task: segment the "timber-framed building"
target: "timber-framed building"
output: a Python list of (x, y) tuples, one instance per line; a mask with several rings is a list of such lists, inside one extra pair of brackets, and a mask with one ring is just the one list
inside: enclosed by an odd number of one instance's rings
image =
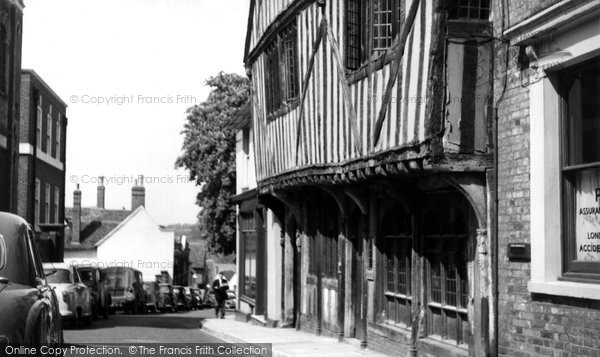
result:
[[(275, 304), (280, 304), (280, 316), (264, 316), (296, 328), (339, 338), (356, 338), (366, 347), (397, 354), (412, 352), (421, 355), (486, 355), (494, 347), (494, 299), (490, 205), (492, 194), (492, 36), (490, 1), (348, 0), (251, 0), (245, 55), (246, 70), (252, 81), (251, 115), (259, 208), (274, 213), (267, 230), (281, 231), (281, 279)], [(254, 308), (255, 300), (241, 299), (239, 309)]]

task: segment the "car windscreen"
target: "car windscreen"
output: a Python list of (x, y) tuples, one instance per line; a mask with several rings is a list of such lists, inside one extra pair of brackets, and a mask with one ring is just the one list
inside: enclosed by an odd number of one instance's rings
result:
[(79, 269), (79, 272), (82, 282), (87, 285), (93, 284), (95, 282), (94, 273), (92, 270), (85, 270)]
[(128, 289), (132, 284), (130, 277), (129, 271), (127, 270), (115, 269), (117, 270), (110, 270), (106, 271), (106, 278), (109, 284), (107, 284), (110, 289)]
[(47, 278), (47, 282), (51, 284), (60, 284), (71, 283), (71, 273), (69, 270), (65, 269), (58, 269), (54, 272), (54, 274), (52, 269), (45, 269), (45, 274), (48, 275)]
[(0, 235), (2, 235), (0, 246), (0, 274), (0, 278), (6, 279), (9, 283), (35, 286), (35, 278), (36, 274), (27, 241), (27, 229), (24, 225), (19, 226), (10, 222), (12, 224), (0, 224)]

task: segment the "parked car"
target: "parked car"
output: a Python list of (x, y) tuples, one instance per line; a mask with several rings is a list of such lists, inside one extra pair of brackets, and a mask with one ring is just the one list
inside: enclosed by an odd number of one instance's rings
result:
[(173, 286), (173, 293), (174, 299), (176, 303), (176, 309), (177, 311), (182, 310), (189, 310), (189, 304), (183, 288), (184, 287), (177, 285)]
[(159, 311), (163, 312), (167, 311), (174, 312), (176, 308), (176, 304), (174, 298), (173, 290), (172, 285), (159, 283), (159, 294), (158, 307)]
[(157, 282), (151, 282), (149, 283), (144, 283), (143, 286), (145, 294), (146, 308), (146, 312), (157, 312), (159, 309), (158, 304), (159, 306), (160, 294), (160, 289)]
[(44, 263), (44, 270), (48, 283), (56, 289), (56, 295), (63, 298), (59, 302), (60, 313), (64, 321), (69, 319), (76, 327), (81, 320), (87, 325), (91, 324), (92, 320), (92, 300), (90, 290), (82, 281), (78, 270), (75, 266), (71, 266), (63, 263)]
[(0, 212), (0, 344), (19, 344), (35, 346), (47, 345), (60, 346), (63, 342), (62, 320), (60, 315), (58, 298), (53, 288), (47, 283), (34, 234), (26, 221), (20, 217), (9, 213)]
[(126, 313), (130, 313), (137, 314), (145, 312), (145, 294), (143, 288), (143, 277), (141, 272), (135, 269), (126, 267), (111, 267), (103, 269), (106, 275), (108, 289), (111, 296), (111, 311), (122, 310)]
[(183, 287), (183, 294), (185, 298), (187, 309), (187, 310), (191, 310), (193, 307), (193, 299), (191, 289), (191, 287)]
[(111, 302), (111, 297), (107, 287), (105, 273), (99, 268), (91, 266), (80, 266), (78, 269), (83, 282), (90, 290), (92, 297), (92, 319), (98, 319), (98, 316), (102, 315), (105, 319), (108, 318)]
[(191, 307), (194, 309), (202, 309), (203, 307), (204, 291), (198, 288), (192, 288), (194, 287), (190, 288), (191, 296)]

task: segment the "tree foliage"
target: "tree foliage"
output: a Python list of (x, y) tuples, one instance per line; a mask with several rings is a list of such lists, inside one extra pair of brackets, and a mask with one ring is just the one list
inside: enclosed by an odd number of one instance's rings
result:
[(227, 254), (235, 251), (235, 208), (228, 199), (235, 194), (235, 132), (227, 127), (227, 123), (238, 110), (249, 100), (250, 92), (249, 80), (238, 75), (220, 72), (219, 74), (206, 80), (206, 84), (211, 87), (211, 91), (206, 101), (192, 107), (188, 108), (186, 121), (182, 134), (184, 135), (183, 152), (176, 162), (176, 167), (182, 167), (189, 171), (190, 177), (201, 188), (197, 196), (197, 204), (202, 208), (198, 216), (202, 238), (207, 239), (211, 247), (222, 253)]

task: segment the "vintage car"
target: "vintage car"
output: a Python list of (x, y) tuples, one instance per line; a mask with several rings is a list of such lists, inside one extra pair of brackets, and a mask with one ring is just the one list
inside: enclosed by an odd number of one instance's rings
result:
[(143, 284), (145, 294), (146, 308), (146, 312), (158, 312), (159, 308), (160, 290), (157, 282), (148, 282)]
[(78, 266), (79, 273), (83, 282), (90, 290), (92, 297), (92, 317), (96, 320), (101, 315), (106, 319), (109, 315), (111, 303), (111, 297), (107, 287), (107, 283), (105, 274), (100, 268), (92, 266)]
[(26, 221), (16, 215), (0, 212), (0, 344), (19, 344), (36, 346), (45, 345), (60, 346), (63, 342), (62, 321), (59, 310), (59, 304), (55, 291), (47, 284), (34, 234)]
[(189, 310), (188, 309), (187, 300), (184, 293), (183, 288), (183, 287), (178, 285), (174, 285), (173, 288), (173, 294), (177, 311)]
[(176, 308), (176, 303), (174, 302), (174, 298), (173, 289), (171, 285), (167, 284), (159, 283), (159, 291), (158, 310), (162, 312), (168, 311), (170, 312), (174, 312)]
[(74, 266), (63, 263), (44, 263), (44, 271), (49, 284), (56, 289), (56, 293), (60, 298), (59, 303), (60, 313), (63, 319), (71, 321), (77, 327), (82, 320), (88, 326), (92, 321), (92, 298), (90, 290), (82, 281), (78, 269)]
[(111, 308), (112, 312), (119, 310), (123, 310), (123, 312), (137, 314), (146, 312), (146, 306), (145, 295), (143, 287), (143, 277), (141, 272), (135, 269), (127, 267), (109, 267), (103, 269), (106, 275), (107, 283), (111, 298), (112, 303)]
[(193, 286), (190, 290), (192, 299), (191, 306), (194, 309), (202, 309), (203, 307), (204, 295), (205, 291), (198, 288), (193, 288)]

